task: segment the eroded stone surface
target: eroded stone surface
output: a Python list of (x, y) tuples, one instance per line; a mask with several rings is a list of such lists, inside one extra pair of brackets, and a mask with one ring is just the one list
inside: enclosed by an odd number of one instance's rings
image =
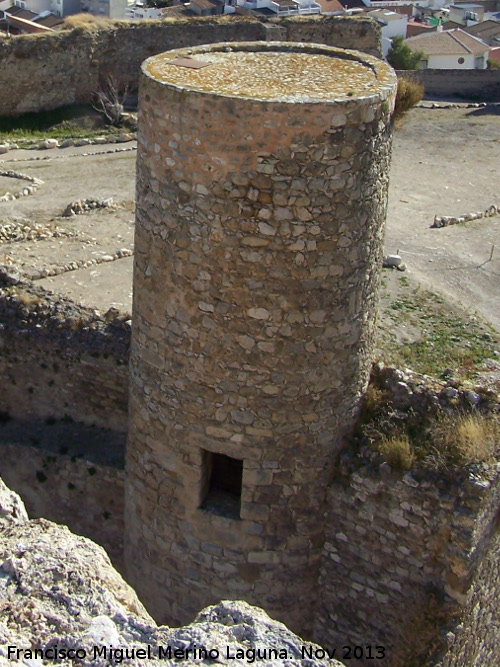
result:
[[(185, 89), (233, 97), (290, 102), (321, 102), (365, 94), (379, 93), (381, 78), (390, 81), (390, 70), (384, 66), (374, 67), (375, 60), (359, 54), (358, 58), (347, 57), (321, 52), (320, 48), (301, 45), (300, 49), (289, 44), (285, 51), (282, 45), (274, 51), (272, 42), (267, 49), (245, 50), (246, 43), (225, 47), (222, 51), (216, 47), (208, 48), (202, 53), (198, 48), (194, 58), (188, 55), (183, 58), (171, 52), (149, 59), (143, 69), (159, 81)], [(201, 65), (198, 67), (189, 67), (190, 62)]]
[[(79, 649), (80, 666), (105, 667), (118, 663), (135, 667), (159, 664), (159, 649), (171, 650), (204, 647), (220, 654), (217, 662), (235, 665), (247, 665), (251, 656), (261, 651), (260, 664), (299, 667), (310, 663), (305, 660), (309, 652), (322, 650), (295, 636), (282, 624), (272, 620), (261, 610), (240, 602), (223, 602), (201, 612), (190, 626), (176, 629), (156, 626), (131, 589), (112, 567), (104, 550), (85, 538), (74, 535), (66, 528), (44, 520), (28, 521), (20, 498), (8, 490), (0, 479), (0, 505), (3, 517), (0, 523), (0, 591), (3, 606), (0, 615), (0, 666), (7, 667), (16, 664), (32, 667), (38, 667), (45, 663), (39, 655), (35, 656), (34, 649), (48, 650), (46, 657), (52, 662), (55, 650)], [(340, 662), (319, 657), (313, 662), (320, 667), (342, 667)], [(192, 665), (201, 663), (190, 651), (182, 664)], [(74, 660), (64, 658), (56, 663), (68, 667), (75, 664)], [(161, 659), (161, 664), (172, 665), (178, 664), (173, 658)]]

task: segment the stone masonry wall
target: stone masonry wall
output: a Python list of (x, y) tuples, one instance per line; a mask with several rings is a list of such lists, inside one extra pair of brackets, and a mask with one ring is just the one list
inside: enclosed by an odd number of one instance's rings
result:
[[(496, 626), (487, 627), (493, 613), (493, 596), (498, 589), (499, 567), (493, 558), (499, 546), (494, 544), (487, 562), (480, 564), (489, 546), (500, 503), (500, 466), (475, 465), (464, 471), (396, 473), (383, 463), (378, 470), (359, 466), (350, 453), (342, 456), (341, 471), (329, 489), (327, 529), (320, 586), (321, 604), (316, 622), (314, 638), (329, 647), (340, 644), (383, 646), (395, 665), (415, 666), (428, 665), (429, 652), (444, 653), (447, 643), (454, 635), (444, 637), (437, 632), (444, 627), (453, 628), (468, 608), (467, 628), (452, 655), (467, 656), (467, 660), (444, 661), (443, 665), (488, 665), (494, 662), (473, 662), (471, 655), (492, 655)], [(478, 600), (485, 605), (484, 611), (479, 611)], [(374, 664), (365, 653), (365, 664)], [(485, 576), (491, 577), (491, 584), (486, 583)]]
[[(390, 121), (396, 79), (385, 65), (358, 53), (352, 56), (332, 50), (335, 56), (358, 59), (377, 72), (377, 89), (364, 96), (344, 91), (333, 104), (307, 103), (307, 91), (299, 104), (200, 93), (164, 85), (145, 73), (142, 78), (139, 131), (130, 422), (127, 459), (126, 520), (126, 559), (129, 577), (155, 617), (176, 624), (192, 616), (198, 607), (228, 596), (255, 601), (295, 629), (311, 633), (324, 528), (325, 490), (343, 434), (351, 428), (368, 378), (386, 203), (391, 128)], [(241, 504), (235, 517), (215, 507), (203, 508), (211, 452), (243, 462)], [(295, 51), (291, 44), (229, 45), (228, 49)], [(331, 54), (328, 48), (300, 46), (298, 50)], [(174, 55), (197, 57), (199, 50), (185, 49)]]
[(209, 17), (171, 21), (121, 22), (106, 30), (79, 29), (46, 35), (24, 35), (0, 40), (0, 116), (17, 115), (23, 112), (45, 110), (76, 103), (88, 103), (103, 81), (111, 74), (118, 83), (137, 89), (141, 63), (149, 56), (174, 48), (222, 41), (273, 40), (307, 41), (324, 43), (343, 48), (354, 48), (375, 55), (380, 55), (380, 28), (372, 19), (341, 17), (304, 17), (264, 22), (254, 18)]
[(405, 71), (398, 72), (398, 76), (417, 80), (424, 85), (424, 93), (426, 97), (441, 96), (469, 98), (478, 101), (500, 102), (500, 71), (495, 69), (479, 70), (448, 70), (426, 69), (413, 72)]
[(45, 417), (61, 418), (67, 416), (77, 421), (94, 424), (123, 432), (127, 426), (128, 380), (128, 352), (130, 328), (120, 321), (106, 321), (88, 309), (79, 308), (74, 304), (55, 300), (41, 291), (22, 291), (17, 295), (10, 289), (0, 290), (0, 371), (3, 387), (0, 397), (0, 411), (16, 418)]
[[(75, 441), (57, 437), (59, 448), (47, 449), (5, 441), (4, 427), (0, 425), (0, 457), (2, 461), (2, 476), (10, 488), (23, 496), (29, 516), (33, 519), (42, 517), (67, 526), (75, 533), (88, 537), (105, 548), (117, 568), (123, 572), (124, 494), (124, 468), (96, 462), (87, 449), (88, 442), (81, 443), (81, 451), (75, 450)], [(61, 454), (61, 448), (69, 453)]]
[(446, 639), (451, 648), (435, 667), (453, 667), (457, 665), (466, 665), (472, 667), (478, 667), (497, 664), (499, 657), (500, 618), (498, 611), (498, 601), (500, 594), (500, 497), (498, 484), (489, 487), (486, 482), (483, 487), (485, 495), (492, 491), (490, 498), (491, 511), (485, 512), (477, 519), (483, 523), (483, 532), (488, 539), (483, 542), (484, 548), (478, 549), (479, 565), (472, 585), (465, 612), (456, 624), (446, 634)]

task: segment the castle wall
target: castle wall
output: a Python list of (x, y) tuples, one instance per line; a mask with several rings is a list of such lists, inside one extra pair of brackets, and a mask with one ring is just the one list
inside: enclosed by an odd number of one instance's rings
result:
[[(246, 95), (226, 96), (208, 88), (206, 94), (156, 79), (146, 68), (162, 67), (160, 58), (143, 64), (139, 127), (130, 421), (127, 459), (126, 560), (130, 579), (152, 614), (174, 624), (192, 616), (198, 607), (231, 596), (255, 601), (294, 628), (310, 634), (317, 597), (317, 582), (324, 528), (325, 490), (343, 435), (351, 429), (369, 371), (386, 202), (391, 128), (390, 119), (396, 80), (388, 67), (372, 59), (321, 48), (275, 44), (221, 46), (171, 52), (162, 57), (215, 57), (224, 52), (322, 53), (343, 62), (361, 62), (361, 79), (373, 76), (377, 83), (360, 94), (352, 77), (331, 103), (308, 100), (307, 86), (297, 91), (301, 104)], [(211, 494), (211, 476), (221, 455), (242, 465), (240, 505), (228, 511), (225, 492), (218, 504)], [(201, 70), (201, 81), (206, 83), (209, 67)]]
[[(494, 664), (489, 660), (474, 662), (478, 655), (493, 656), (496, 625), (489, 623), (494, 615), (493, 596), (498, 589), (500, 570), (494, 557), (498, 550), (498, 538), (493, 544), (487, 562), (481, 562), (489, 545), (500, 502), (500, 482), (497, 467), (473, 466), (467, 471), (412, 473), (389, 472), (386, 464), (377, 470), (359, 466), (345, 454), (340, 473), (329, 489), (327, 529), (320, 583), (321, 601), (315, 628), (314, 640), (333, 646), (340, 644), (383, 646), (396, 665), (425, 665), (429, 653), (444, 654), (451, 636), (445, 637), (439, 633), (447, 627), (453, 630), (468, 609), (466, 628), (452, 655), (443, 665), (479, 665)], [(364, 664), (373, 664), (366, 652)], [(491, 577), (491, 583), (485, 585), (486, 577)]]
[(0, 299), (0, 313), (2, 324), (0, 331), (0, 374), (4, 388), (0, 395), (0, 411), (17, 418), (38, 417), (70, 417), (75, 420), (124, 432), (127, 427), (128, 378), (128, 350), (131, 329), (106, 322), (86, 310), (54, 302), (34, 292), (24, 294), (23, 301), (6, 295)]
[[(67, 526), (75, 533), (88, 537), (105, 548), (117, 568), (123, 572), (124, 494), (124, 468), (91, 461), (84, 442), (80, 455), (60, 454), (59, 448), (47, 449), (5, 441), (4, 427), (0, 426), (0, 458), (2, 462), (2, 476), (11, 489), (23, 495), (27, 511), (31, 519), (42, 517)], [(74, 449), (75, 441), (57, 437), (58, 444), (63, 448)]]
[(121, 85), (136, 90), (138, 85), (140, 65), (147, 57), (174, 48), (223, 41), (280, 40), (319, 42), (343, 48), (355, 48), (373, 55), (380, 54), (380, 28), (372, 19), (343, 17), (317, 17), (313, 16), (263, 22), (253, 18), (213, 17), (164, 21), (120, 22), (107, 30), (95, 30), (84, 27), (68, 32), (59, 32), (46, 35), (23, 35), (0, 40), (0, 116), (16, 115), (30, 111), (46, 110), (75, 103), (88, 103), (103, 81), (111, 76)]
[(459, 623), (450, 628), (445, 637), (451, 648), (435, 667), (453, 667), (457, 665), (468, 665), (473, 666), (494, 665), (498, 662), (499, 654), (500, 618), (498, 611), (498, 601), (500, 594), (500, 495), (498, 482), (489, 487), (487, 481), (483, 488), (485, 496), (484, 506), (486, 511), (482, 512), (479, 518), (482, 523), (482, 531), (486, 538), (478, 551), (481, 558), (478, 563), (478, 569), (473, 582), (464, 615), (459, 619)]

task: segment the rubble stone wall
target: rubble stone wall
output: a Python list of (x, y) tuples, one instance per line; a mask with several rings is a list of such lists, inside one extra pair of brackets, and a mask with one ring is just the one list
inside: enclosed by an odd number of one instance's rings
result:
[(38, 417), (69, 418), (123, 432), (127, 427), (128, 381), (128, 349), (131, 331), (125, 327), (110, 325), (91, 313), (74, 305), (67, 306), (28, 290), (20, 300), (5, 293), (0, 295), (0, 314), (2, 325), (0, 332), (0, 374), (4, 388), (0, 394), (0, 411), (17, 418)]
[(419, 81), (424, 85), (424, 93), (426, 97), (436, 97), (464, 98), (477, 101), (496, 102), (500, 101), (500, 71), (495, 69), (452, 70), (446, 69), (426, 69), (414, 71), (399, 71), (398, 76)]
[[(356, 60), (377, 71), (377, 86), (367, 95), (343, 92), (334, 103), (286, 103), (195, 92), (164, 84), (143, 70), (138, 141), (137, 204), (127, 492), (126, 559), (129, 577), (156, 618), (179, 624), (200, 606), (231, 595), (257, 602), (296, 629), (310, 634), (317, 597), (317, 582), (324, 528), (325, 491), (342, 437), (352, 426), (369, 374), (386, 202), (391, 130), (390, 118), (396, 81), (388, 67), (364, 55), (311, 47), (311, 51)], [(241, 508), (237, 518), (201, 509), (207, 482), (207, 455), (213, 452), (243, 462)], [(230, 49), (295, 51), (290, 44), (230, 45)], [(210, 53), (211, 46), (174, 52), (179, 57)]]
[[(68, 527), (77, 534), (86, 536), (105, 548), (117, 568), (123, 572), (124, 492), (124, 473), (123, 468), (90, 461), (85, 450), (78, 456), (17, 444), (10, 444), (2, 438), (0, 445), (0, 457), (2, 461), (2, 477), (8, 486), (23, 497), (30, 518), (45, 518)], [(75, 443), (62, 440), (60, 446), (73, 447)]]
[[(320, 585), (322, 600), (315, 627), (315, 638), (327, 645), (337, 645), (342, 641), (355, 645), (378, 645), (386, 647), (386, 655), (397, 656), (396, 664), (422, 664), (432, 647), (437, 654), (444, 653), (450, 638), (432, 634), (432, 628), (452, 628), (468, 608), (469, 620), (453, 654), (468, 659), (450, 659), (442, 665), (490, 664), (489, 660), (477, 663), (470, 657), (479, 650), (492, 656), (496, 626), (489, 627), (494, 610), (494, 596), (498, 589), (498, 563), (493, 560), (498, 548), (497, 541), (490, 547), (492, 533), (497, 522), (500, 493), (499, 466), (477, 465), (456, 473), (396, 473), (383, 464), (379, 470), (356, 468), (346, 453), (339, 475), (329, 489), (327, 529)], [(481, 562), (489, 548), (491, 553), (486, 561)], [(486, 606), (479, 612), (478, 601)]]
[(344, 17), (317, 17), (313, 16), (263, 22), (255, 18), (212, 17), (163, 21), (123, 21), (108, 29), (92, 30), (87, 27), (48, 35), (23, 35), (0, 40), (0, 116), (13, 116), (26, 112), (47, 110), (76, 103), (88, 103), (101, 84), (111, 75), (118, 84), (137, 90), (141, 63), (148, 57), (171, 49), (223, 41), (272, 40), (308, 41), (324, 43), (343, 48), (354, 48), (378, 56), (381, 51), (380, 27), (372, 19)]

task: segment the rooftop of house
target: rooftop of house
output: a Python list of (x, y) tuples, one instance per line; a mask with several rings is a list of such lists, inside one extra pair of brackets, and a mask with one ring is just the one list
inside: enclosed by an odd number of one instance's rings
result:
[(460, 29), (456, 29), (439, 32), (421, 34), (407, 39), (405, 43), (413, 49), (422, 51), (427, 55), (482, 55), (489, 50), (489, 46), (481, 40), (467, 33)]
[(38, 16), (38, 13), (34, 12), (30, 10), (20, 8), (16, 6), (12, 6), (4, 11), (10, 15), (19, 18), (32, 21)]
[(389, 9), (384, 8), (380, 8), (374, 10), (367, 13), (368, 16), (377, 20), (389, 23), (393, 21), (404, 19), (405, 15), (395, 12)]
[(342, 3), (337, 0), (315, 0), (315, 2), (321, 6), (321, 14), (329, 14), (339, 12), (339, 13), (345, 11)]
[(459, 4), (454, 4), (450, 5), (450, 9), (454, 8), (463, 10), (480, 9), (484, 9), (483, 5), (482, 5), (475, 3), (461, 3)]
[(489, 60), (491, 60), (495, 62), (496, 63), (500, 64), (500, 47), (496, 47), (496, 48), (491, 49), (489, 53)]
[(191, 0), (191, 4), (195, 4), (197, 6), (201, 9), (213, 9), (215, 5), (220, 5), (220, 3), (215, 0)]
[(63, 19), (57, 16), (50, 14), (50, 15), (33, 19), (35, 23), (42, 25), (46, 27), (52, 28), (63, 23)]
[(40, 15), (39, 13), (13, 5), (3, 11), (7, 13), (11, 16), (17, 19), (23, 19), (50, 28), (52, 28), (62, 23), (63, 19), (52, 14)]
[(483, 40), (500, 39), (500, 22), (492, 20), (488, 20), (466, 27), (466, 32)]

